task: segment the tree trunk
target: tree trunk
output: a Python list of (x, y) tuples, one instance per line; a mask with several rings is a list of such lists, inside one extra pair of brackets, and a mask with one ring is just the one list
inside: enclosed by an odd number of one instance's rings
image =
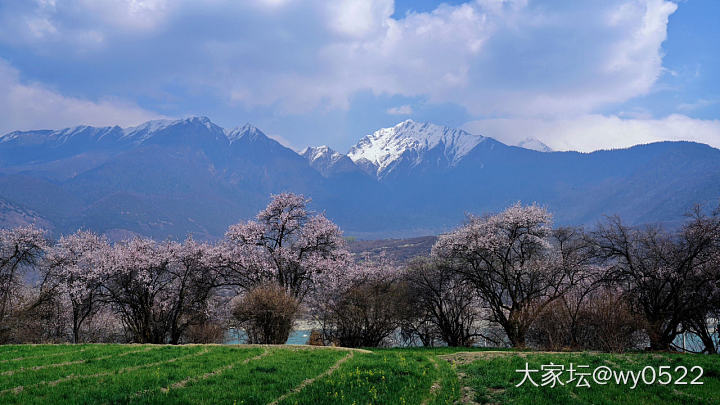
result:
[(676, 335), (675, 333), (668, 333), (667, 328), (662, 326), (662, 322), (649, 322), (647, 330), (648, 336), (650, 340), (650, 351), (669, 351)]
[(526, 348), (526, 335), (521, 327), (513, 322), (511, 322), (506, 326), (504, 328), (506, 333), (512, 347), (519, 348)]
[(525, 348), (526, 344), (527, 326), (519, 319), (521, 314), (516, 310), (511, 310), (509, 315), (507, 321), (501, 324), (505, 331), (512, 347), (519, 348)]
[(73, 344), (77, 344), (79, 341), (80, 330), (78, 309), (73, 305)]

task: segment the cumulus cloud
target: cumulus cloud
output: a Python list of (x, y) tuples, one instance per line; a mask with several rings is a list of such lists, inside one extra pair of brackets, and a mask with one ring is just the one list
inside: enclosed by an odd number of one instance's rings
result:
[(160, 116), (142, 109), (132, 104), (114, 100), (91, 101), (72, 97), (66, 97), (53, 90), (38, 84), (21, 82), (19, 72), (5, 61), (0, 58), (0, 135), (13, 130), (25, 130), (42, 128), (51, 129), (73, 126), (83, 124), (100, 126), (105, 125), (112, 125), (131, 126)]
[[(647, 93), (663, 70), (661, 44), (665, 38), (668, 18), (678, 6), (669, 0), (625, 0), (550, 2), (526, 0), (477, 0), (456, 6), (442, 5), (430, 12), (410, 13), (399, 19), (393, 18), (393, 0), (251, 0), (247, 1), (215, 0), (209, 2), (149, 0), (50, 2), (11, 1), (0, 15), (0, 42), (35, 52), (84, 72), (93, 67), (100, 78), (92, 84), (103, 91), (102, 71), (115, 72), (120, 68), (123, 80), (138, 91), (157, 91), (180, 83), (192, 91), (210, 89), (229, 102), (255, 106), (276, 106), (283, 111), (300, 113), (320, 107), (328, 109), (347, 108), (352, 95), (360, 91), (425, 98), (430, 102), (459, 104), (475, 115), (555, 115), (585, 112)], [(66, 55), (83, 53), (70, 62)]]
[[(513, 144), (532, 136), (556, 150), (576, 149), (585, 151), (667, 139), (689, 139), (718, 146), (718, 120), (697, 120), (684, 115), (624, 117), (596, 113), (650, 92), (660, 76), (668, 71), (662, 63), (669, 16), (678, 8), (671, 0), (540, 1), (536, 0), (472, 0), (460, 5), (442, 4), (430, 12), (411, 12), (394, 19), (394, 0), (213, 0), (209, 2), (153, 0), (6, 0), (0, 8), (0, 46), (23, 54), (23, 66), (41, 63), (53, 65), (53, 75), (45, 75), (50, 84), (22, 83), (16, 70), (0, 62), (0, 108), (4, 109), (2, 126), (6, 128), (73, 125), (79, 123), (133, 123), (155, 115), (136, 106), (105, 99), (108, 94), (131, 100), (143, 98), (145, 105), (183, 104), (183, 97), (207, 96), (229, 105), (272, 110), (274, 116), (347, 109), (358, 92), (422, 99), (426, 105), (448, 103), (464, 107), (471, 117), (496, 117), (469, 122), (466, 128)], [(405, 115), (414, 113), (409, 104), (386, 109), (386, 114)], [(697, 106), (688, 104), (678, 110), (687, 114)], [(84, 98), (65, 97), (60, 93), (78, 95)], [(79, 77), (83, 80), (62, 80), (66, 77)]]
[(400, 106), (392, 107), (386, 110), (387, 113), (393, 115), (409, 115), (413, 113), (413, 108), (409, 105), (402, 105)]
[(526, 138), (531, 137), (538, 139), (554, 150), (574, 150), (588, 152), (600, 149), (623, 148), (635, 145), (666, 140), (679, 141), (693, 141), (707, 144), (720, 149), (720, 120), (708, 120), (694, 119), (684, 115), (674, 114), (658, 119), (625, 119), (615, 116), (589, 114), (567, 119), (489, 119), (470, 122), (463, 127), (470, 132), (489, 136), (511, 145), (516, 144)]

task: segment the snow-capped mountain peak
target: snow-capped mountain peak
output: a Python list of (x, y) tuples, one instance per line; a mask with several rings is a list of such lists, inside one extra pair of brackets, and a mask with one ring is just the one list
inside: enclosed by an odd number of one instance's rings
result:
[(317, 147), (308, 147), (304, 149), (300, 152), (300, 155), (306, 158), (310, 163), (314, 162), (318, 160), (328, 160), (332, 161), (337, 160), (343, 157), (343, 155), (337, 152), (326, 145), (322, 145)]
[(177, 123), (179, 120), (163, 119), (154, 120), (148, 121), (137, 126), (124, 128), (123, 131), (125, 137), (131, 137), (136, 134), (141, 133), (152, 133), (169, 127)]
[(160, 119), (148, 121), (137, 126), (124, 128), (123, 131), (126, 136), (132, 136), (133, 134), (144, 133), (151, 133), (163, 130), (176, 125), (187, 124), (199, 124), (211, 129), (214, 125), (207, 116), (191, 116), (180, 119)]
[(389, 128), (383, 128), (371, 134), (366, 136), (350, 149), (348, 156), (357, 163), (370, 163), (376, 167), (378, 176), (382, 175), (404, 158), (411, 160), (410, 165), (416, 165), (422, 162), (427, 152), (440, 146), (442, 154), (450, 166), (454, 166), (469, 152), (486, 138), (482, 136), (471, 134), (463, 130), (450, 128), (429, 123), (418, 123), (411, 120), (407, 120)]
[(541, 152), (552, 152), (553, 150), (545, 144), (536, 138), (529, 137), (514, 145), (523, 148), (533, 150)]
[(33, 144), (37, 144), (45, 142), (52, 142), (56, 144), (62, 144), (67, 142), (78, 136), (84, 136), (87, 138), (94, 138), (98, 139), (107, 133), (114, 130), (122, 130), (118, 127), (93, 127), (86, 125), (79, 125), (81, 126), (70, 127), (58, 130), (19, 131), (14, 131), (0, 136), (0, 142), (4, 143), (13, 142), (20, 142), (28, 145)]
[(347, 156), (335, 151), (327, 146), (323, 145), (318, 147), (308, 147), (301, 151), (300, 155), (308, 161), (309, 165), (325, 177), (329, 177), (340, 174), (352, 172), (359, 172), (360, 168)]
[(178, 128), (187, 135), (188, 131), (211, 135), (214, 139), (218, 140), (223, 137), (223, 129), (213, 123), (208, 117), (202, 116), (191, 116), (186, 118), (176, 119), (161, 119), (148, 121), (137, 126), (122, 129), (122, 139), (135, 143), (143, 143), (160, 135), (162, 137), (176, 137)]
[(247, 136), (253, 139), (260, 137), (265, 137), (265, 135), (260, 129), (249, 123), (245, 123), (247, 124), (230, 129), (225, 130), (225, 134), (229, 141), (232, 142), (242, 137)]

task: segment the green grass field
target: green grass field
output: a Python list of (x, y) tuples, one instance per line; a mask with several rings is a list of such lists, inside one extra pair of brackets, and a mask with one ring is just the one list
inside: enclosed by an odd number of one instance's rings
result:
[[(639, 354), (553, 353), (441, 349), (401, 349), (349, 350), (300, 346), (238, 346), (204, 345), (170, 346), (136, 345), (20, 345), (0, 347), (0, 404), (114, 403), (235, 404), (450, 404), (454, 403), (547, 404), (570, 403), (603, 404), (701, 404), (720, 403), (720, 357), (672, 354)], [(664, 383), (668, 376), (657, 371), (670, 371), (671, 384), (645, 384), (640, 376), (633, 389), (631, 376), (626, 385), (612, 381), (600, 386), (590, 378), (591, 387), (577, 387), (580, 376), (570, 382), (567, 368), (572, 364), (581, 372), (603, 366), (616, 371), (645, 371), (645, 379), (651, 381), (651, 367)], [(542, 386), (543, 366), (552, 364), (566, 367), (554, 387)], [(516, 371), (526, 368), (539, 371), (531, 373), (537, 387), (528, 382), (517, 387), (525, 374)], [(701, 385), (689, 384), (700, 372), (695, 366), (702, 367)], [(680, 381), (688, 384), (674, 384), (682, 375), (682, 366), (690, 372)]]

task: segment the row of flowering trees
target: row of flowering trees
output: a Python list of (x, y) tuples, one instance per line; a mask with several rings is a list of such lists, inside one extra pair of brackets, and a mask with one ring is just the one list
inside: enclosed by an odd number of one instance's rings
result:
[(399, 265), (381, 257), (352, 257), (339, 228), (323, 215), (309, 212), (304, 196), (286, 193), (273, 196), (268, 206), (253, 220), (231, 226), (223, 239), (212, 244), (192, 240), (159, 242), (139, 237), (111, 244), (102, 236), (84, 229), (50, 242), (43, 231), (32, 226), (0, 230), (0, 341), (127, 341), (151, 343), (205, 342), (219, 340), (229, 325), (243, 330), (250, 343), (285, 343), (297, 317), (312, 318), (316, 327), (314, 343), (350, 346), (407, 344), (467, 346), (480, 343), (621, 350), (648, 344), (655, 350), (669, 350), (678, 334), (689, 330), (701, 338), (704, 352), (718, 352), (717, 318), (720, 313), (720, 216), (695, 210), (682, 227), (672, 232), (659, 227), (630, 228), (611, 217), (589, 232), (576, 228), (553, 228), (551, 215), (542, 207), (516, 204), (497, 214), (470, 218), (465, 224), (439, 238), (430, 255)]
[[(298, 304), (304, 302), (310, 293), (317, 293), (318, 280), (333, 280), (338, 273), (350, 268), (351, 259), (339, 228), (322, 215), (311, 215), (306, 208), (307, 200), (295, 194), (281, 194), (274, 197), (266, 209), (259, 213), (256, 220), (231, 226), (224, 239), (215, 244), (201, 243), (189, 238), (182, 242), (168, 241), (159, 242), (139, 237), (111, 244), (103, 236), (83, 230), (64, 236), (52, 244), (41, 229), (30, 226), (4, 230), (0, 234), (0, 322), (5, 340), (22, 340), (22, 334), (13, 333), (24, 314), (41, 311), (35, 318), (55, 318), (68, 324), (66, 328), (43, 325), (47, 331), (63, 329), (73, 342), (87, 341), (82, 332), (87, 331), (89, 322), (114, 318), (122, 327), (122, 338), (137, 342), (176, 344), (187, 340), (189, 330), (216, 319), (229, 298), (247, 293), (258, 287), (270, 284), (277, 285)], [(27, 278), (36, 280), (36, 289), (28, 288)]]
[[(105, 238), (88, 231), (81, 231), (62, 237), (53, 244), (46, 240), (42, 231), (32, 227), (22, 227), (7, 231), (15, 237), (32, 237), (32, 243), (26, 244), (27, 257), (33, 256), (33, 267), (25, 266), (24, 273), (6, 274), (6, 268), (1, 268), (8, 279), (14, 279), (7, 289), (3, 285), (3, 292), (11, 306), (13, 299), (25, 301), (26, 305), (15, 305), (15, 317), (27, 322), (35, 321), (50, 311), (55, 313), (56, 321), (65, 324), (46, 330), (52, 335), (53, 328), (60, 331), (53, 336), (42, 336), (51, 339), (62, 339), (65, 334), (74, 342), (86, 341), (93, 338), (83, 336), (90, 322), (106, 322), (109, 316), (121, 324), (127, 339), (138, 342), (159, 343), (178, 343), (189, 326), (203, 322), (207, 314), (212, 296), (219, 280), (217, 269), (211, 263), (213, 252), (211, 246), (188, 239), (183, 242), (156, 242), (148, 239), (136, 238), (111, 245)], [(39, 279), (36, 289), (12, 288), (21, 285), (22, 276)], [(118, 332), (116, 327), (105, 332)]]
[(500, 326), (511, 346), (525, 346), (530, 338), (544, 346), (594, 348), (618, 350), (642, 346), (646, 340), (652, 350), (670, 350), (676, 337), (686, 330), (702, 339), (702, 351), (713, 353), (718, 351), (718, 318), (720, 308), (720, 213), (704, 214), (698, 206), (678, 229), (669, 231), (660, 226), (628, 227), (617, 217), (609, 217), (590, 232), (575, 228), (552, 228), (551, 215), (543, 208), (517, 204), (496, 215), (470, 218), (467, 224), (441, 237), (433, 248), (433, 256), (472, 287), (489, 313), (489, 319)]

